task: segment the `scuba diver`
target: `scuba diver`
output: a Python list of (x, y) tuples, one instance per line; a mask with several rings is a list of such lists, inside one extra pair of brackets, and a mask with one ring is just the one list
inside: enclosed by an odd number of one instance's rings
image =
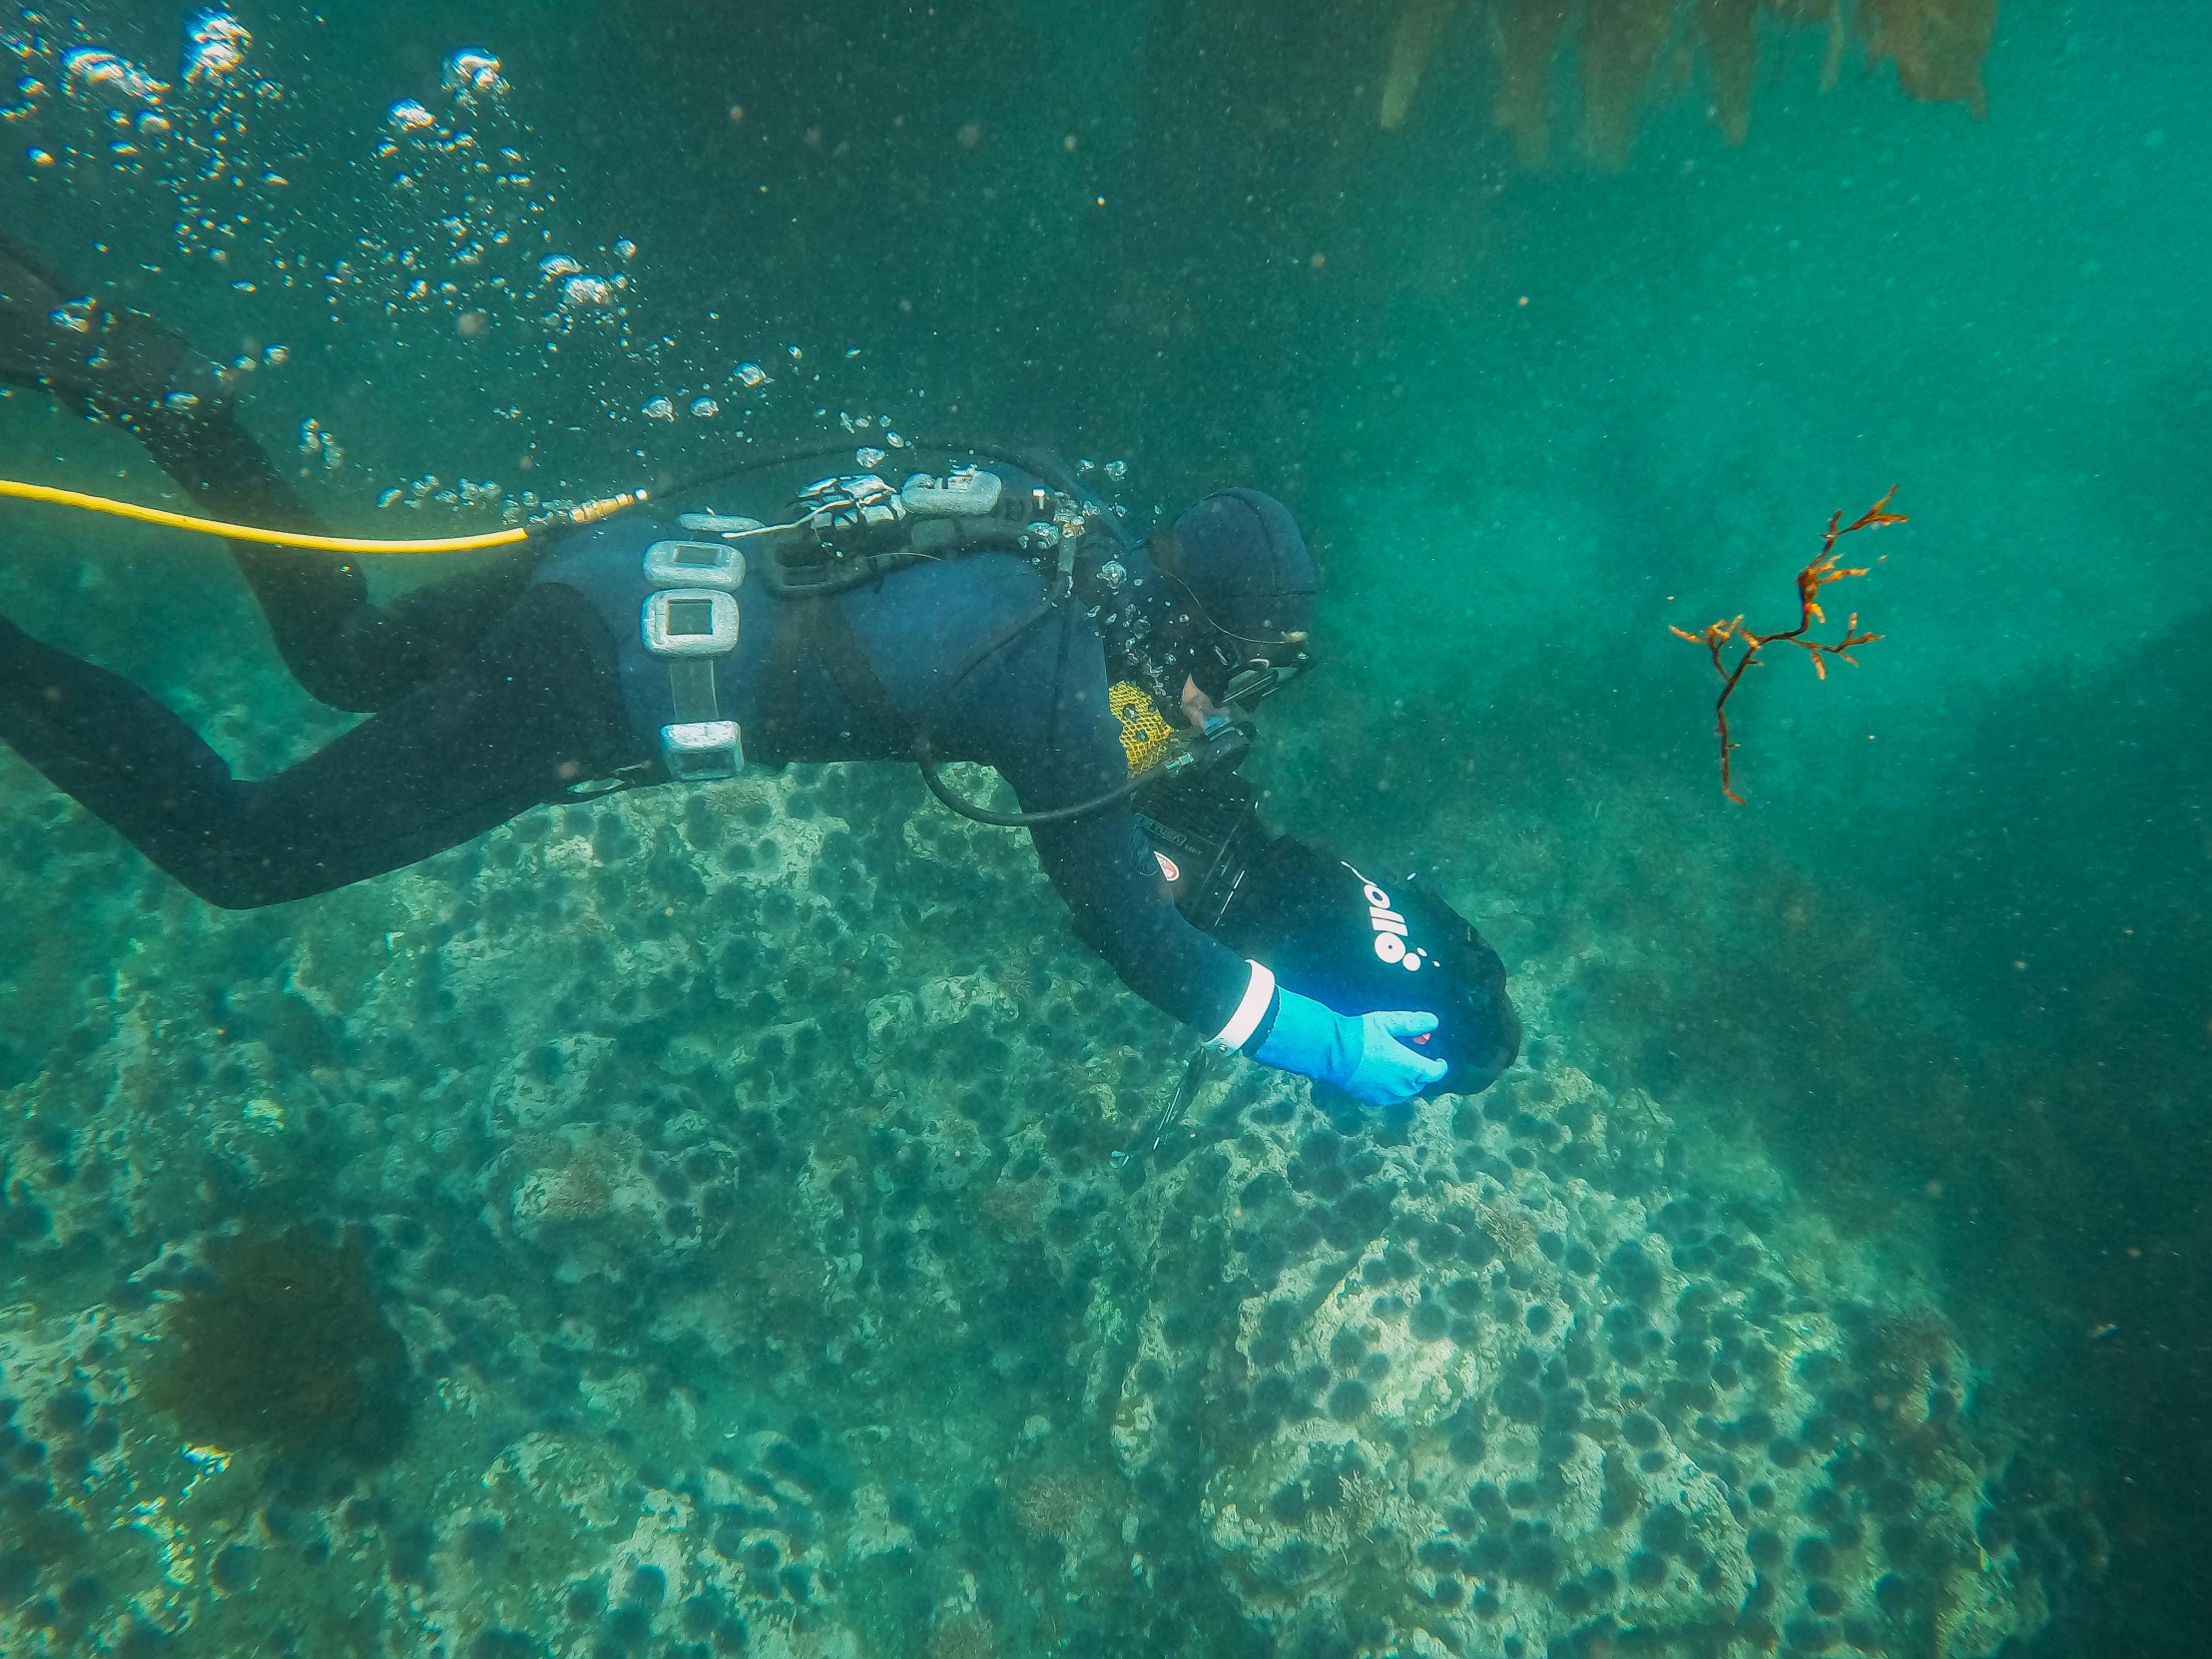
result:
[[(1260, 826), (1251, 789), (1235, 776), (1255, 705), (1306, 666), (1319, 575), (1303, 535), (1283, 504), (1252, 488), (1210, 494), (1146, 541), (1049, 456), (966, 446), (907, 450), (897, 480), (871, 466), (820, 477), (825, 448), (752, 464), (652, 507), (576, 513), (463, 574), (373, 606), (355, 559), (232, 539), (229, 545), (291, 674), (316, 700), (369, 718), (276, 776), (242, 781), (192, 727), (136, 685), (0, 622), (0, 740), (208, 903), (237, 909), (298, 899), (405, 866), (542, 806), (641, 784), (703, 787), (752, 765), (912, 758), (937, 799), (974, 820), (1026, 827), (1078, 933), (1137, 993), (1199, 1032), (1212, 1053), (1238, 1052), (1380, 1106), (1486, 1086), (1514, 1057), (1520, 1036), (1495, 952), (1417, 881), (1383, 883)], [(314, 518), (244, 429), (214, 365), (150, 318), (87, 298), (0, 243), (0, 373), (128, 428), (210, 516), (267, 530), (313, 533)], [(999, 813), (962, 797), (940, 772), (947, 759), (994, 767), (1021, 809)]]

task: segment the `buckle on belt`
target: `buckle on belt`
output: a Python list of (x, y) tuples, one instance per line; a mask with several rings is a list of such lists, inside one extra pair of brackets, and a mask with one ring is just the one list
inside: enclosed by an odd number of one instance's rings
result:
[(744, 763), (739, 725), (728, 720), (668, 724), (661, 729), (662, 759), (673, 782), (705, 782), (734, 777), (741, 771)]

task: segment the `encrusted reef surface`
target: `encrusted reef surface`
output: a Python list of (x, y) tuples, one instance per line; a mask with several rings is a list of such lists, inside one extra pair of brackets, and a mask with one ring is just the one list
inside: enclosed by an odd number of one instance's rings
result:
[(1518, 969), (1528, 1051), (1490, 1093), (1379, 1116), (1241, 1062), (1200, 1086), (1181, 1125), (1145, 1153), (1189, 1044), (1077, 949), (1021, 838), (949, 819), (897, 769), (809, 769), (547, 810), (413, 871), (283, 910), (229, 917), (170, 887), (10, 759), (0, 763), (9, 905), (5, 1209), (0, 1211), (0, 1649), (10, 1654), (593, 1655), (1438, 1654), (1995, 1653), (2096, 1550), (2060, 1479), (2012, 1440), (1936, 1308), (1783, 1193), (1751, 1152), (1695, 1160), (1650, 1098), (1595, 1085), (1546, 1010), (1560, 969)]

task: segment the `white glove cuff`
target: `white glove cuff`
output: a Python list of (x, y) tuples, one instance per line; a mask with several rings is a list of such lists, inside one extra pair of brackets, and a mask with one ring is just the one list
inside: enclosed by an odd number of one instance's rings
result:
[(1233, 1052), (1240, 1049), (1252, 1036), (1268, 1009), (1276, 993), (1276, 980), (1271, 970), (1256, 961), (1250, 961), (1251, 974), (1244, 996), (1228, 1021), (1206, 1046), (1218, 1052)]

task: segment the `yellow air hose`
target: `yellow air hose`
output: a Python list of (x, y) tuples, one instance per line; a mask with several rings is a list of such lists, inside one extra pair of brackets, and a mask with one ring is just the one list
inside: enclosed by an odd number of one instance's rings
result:
[(645, 489), (629, 491), (546, 515), (523, 526), (469, 536), (407, 540), (327, 536), (235, 524), (116, 500), (52, 486), (0, 479), (0, 497), (65, 506), (228, 539), (305, 550), (349, 554), (432, 554), (469, 552), (517, 544), (535, 535), (595, 523), (648, 499)]

